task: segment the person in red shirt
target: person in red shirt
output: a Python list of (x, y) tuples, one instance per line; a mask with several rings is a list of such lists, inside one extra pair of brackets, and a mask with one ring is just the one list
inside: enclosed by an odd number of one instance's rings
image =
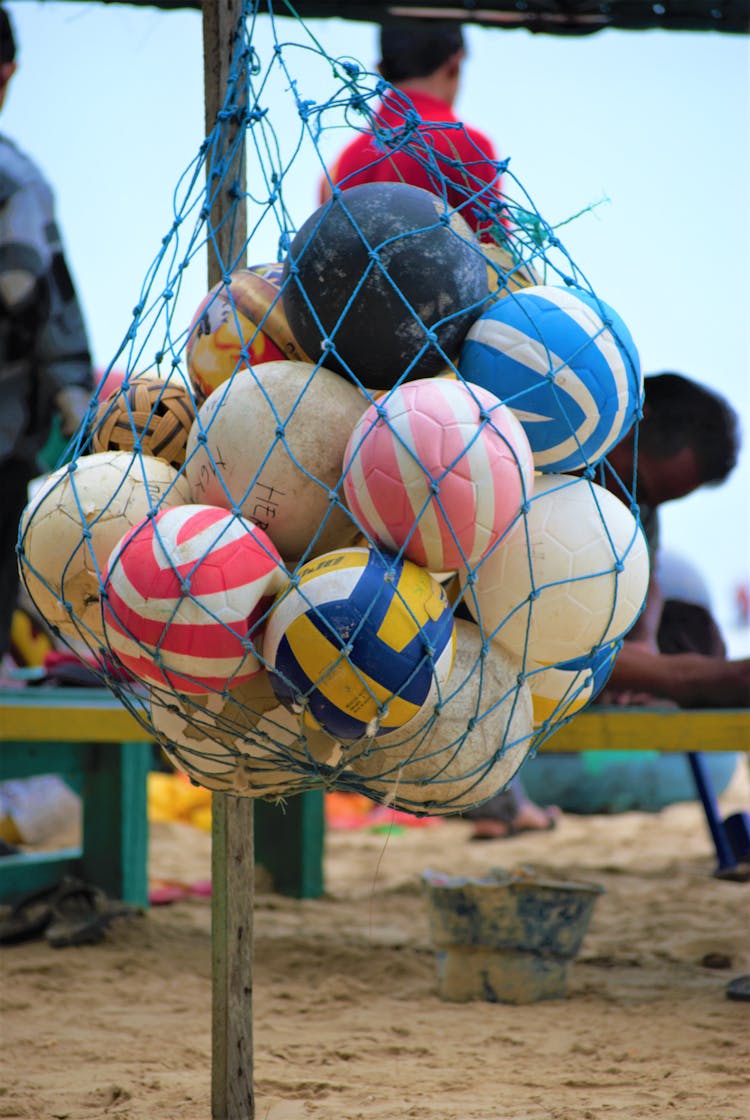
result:
[(330, 199), (333, 185), (344, 189), (367, 183), (400, 181), (429, 190), (445, 199), (482, 236), (507, 224), (501, 189), (503, 164), (499, 161), (491, 140), (478, 130), (460, 121), (453, 111), (466, 53), (461, 25), (450, 21), (426, 20), (403, 20), (381, 27), (379, 73), (392, 88), (386, 88), (370, 126), (348, 144), (329, 169), (320, 187), (320, 203)]

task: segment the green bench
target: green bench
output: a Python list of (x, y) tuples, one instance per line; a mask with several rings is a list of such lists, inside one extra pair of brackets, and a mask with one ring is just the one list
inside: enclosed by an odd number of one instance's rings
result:
[[(27, 687), (0, 691), (0, 781), (49, 773), (59, 774), (81, 793), (83, 802), (83, 832), (81, 848), (2, 857), (0, 861), (0, 902), (11, 902), (27, 892), (55, 883), (66, 872), (100, 886), (109, 896), (143, 907), (148, 903), (148, 866), (147, 775), (153, 767), (153, 743), (135, 718), (105, 689)], [(316, 897), (323, 893), (322, 863), (324, 828), (322, 791), (310, 791), (290, 799), (284, 808), (259, 801), (254, 816), (256, 860), (268, 870), (278, 892), (300, 897)]]

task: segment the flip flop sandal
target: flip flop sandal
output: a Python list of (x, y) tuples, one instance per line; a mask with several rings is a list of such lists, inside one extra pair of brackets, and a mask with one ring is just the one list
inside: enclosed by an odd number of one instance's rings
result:
[(6, 911), (0, 919), (0, 944), (7, 945), (18, 944), (42, 935), (52, 919), (54, 903), (60, 890), (60, 884), (56, 883), (27, 894)]
[(90, 884), (67, 877), (62, 882), (52, 909), (52, 917), (44, 932), (45, 938), (50, 945), (57, 948), (75, 945), (94, 944), (102, 940), (109, 925), (114, 918), (135, 914), (137, 910), (127, 904), (109, 899), (102, 890)]
[(482, 842), (512, 838), (526, 833), (553, 831), (557, 826), (558, 816), (548, 810), (544, 810), (547, 817), (547, 824), (540, 828), (529, 826), (519, 826), (514, 822), (491, 818), (475, 819), (475, 827), (469, 839), (473, 842)]
[(728, 983), (726, 989), (726, 997), (732, 1000), (743, 1001), (750, 1001), (750, 974), (738, 976)]

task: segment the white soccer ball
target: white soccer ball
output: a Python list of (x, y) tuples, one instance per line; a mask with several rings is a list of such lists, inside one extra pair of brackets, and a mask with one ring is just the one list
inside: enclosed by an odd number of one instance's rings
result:
[(152, 725), (170, 762), (198, 784), (212, 790), (253, 797), (287, 796), (310, 787), (310, 776), (315, 774), (318, 763), (333, 763), (337, 754), (337, 744), (323, 733), (303, 730), (299, 717), (278, 704), (266, 673), (262, 672), (225, 694), (213, 693), (191, 697), (156, 689), (151, 694), (150, 711)]
[(628, 507), (610, 492), (586, 479), (565, 475), (537, 475), (528, 512), (473, 573), (461, 572), (462, 589), (469, 611), (481, 623), (484, 633), (529, 664), (548, 665), (587, 655), (601, 645), (619, 638), (632, 627), (645, 601), (649, 579), (649, 558), (645, 535)]
[(81, 457), (53, 472), (28, 504), (20, 520), (20, 574), (29, 594), (46, 621), (67, 637), (99, 644), (103, 637), (100, 603), (101, 584), (109, 555), (121, 537), (154, 510), (180, 506), (190, 502), (188, 483), (164, 460), (128, 452), (102, 452)]

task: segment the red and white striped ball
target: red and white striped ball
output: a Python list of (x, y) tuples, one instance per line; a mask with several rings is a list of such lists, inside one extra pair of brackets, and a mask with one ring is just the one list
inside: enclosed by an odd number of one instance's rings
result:
[(532, 486), (533, 466), (531, 448), (521, 424), (493, 393), (458, 380), (438, 378), (417, 380), (399, 386), (370, 406), (359, 420), (347, 444), (344, 459), (344, 492), (348, 505), (364, 530), (384, 548), (397, 552), (403, 548), (406, 558), (432, 571), (443, 572), (477, 564), (515, 520)]
[(191, 694), (237, 686), (261, 670), (258, 657), (261, 623), (274, 595), (285, 583), (283, 562), (268, 536), (255, 525), (218, 507), (191, 505), (161, 511), (126, 534), (111, 552), (104, 579), (103, 614), (106, 641), (122, 663), (135, 677)]

